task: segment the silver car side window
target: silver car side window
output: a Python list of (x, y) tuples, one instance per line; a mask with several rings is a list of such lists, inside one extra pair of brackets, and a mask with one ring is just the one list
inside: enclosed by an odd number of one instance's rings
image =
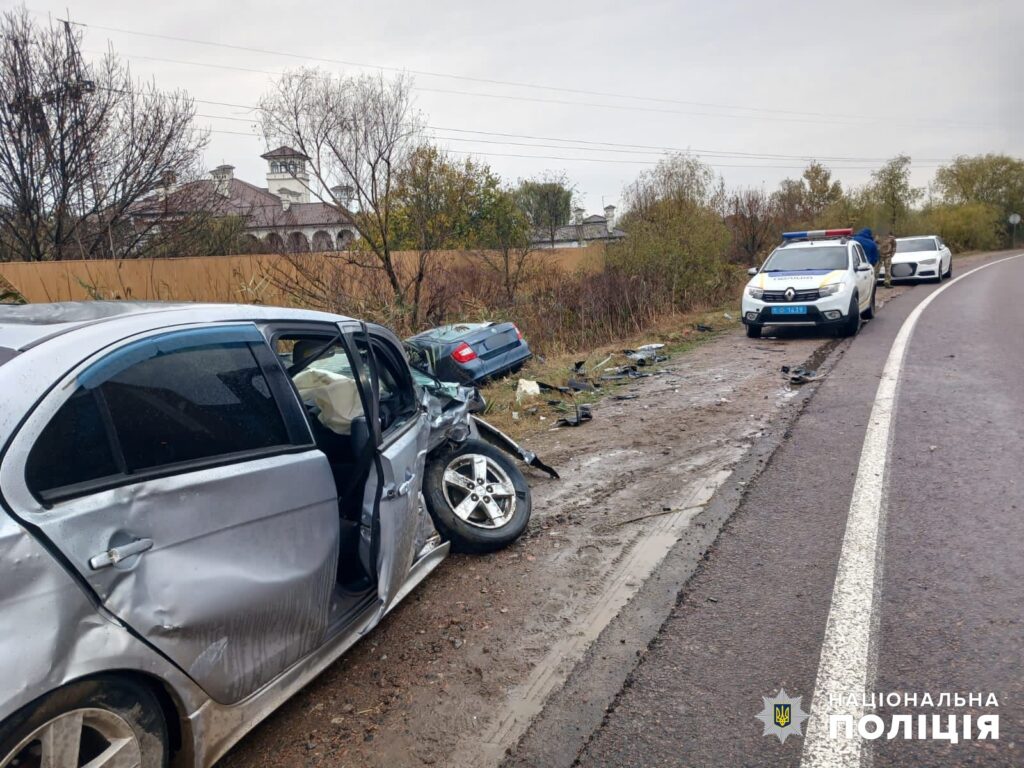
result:
[(144, 356), (141, 360), (98, 365), (99, 374), (79, 376), (80, 385), (42, 431), (29, 454), (26, 466), (26, 480), (30, 490), (45, 503), (141, 479), (155, 471), (189, 471), (199, 464), (241, 458), (269, 450), (291, 448), (295, 442), (250, 343), (221, 341)]

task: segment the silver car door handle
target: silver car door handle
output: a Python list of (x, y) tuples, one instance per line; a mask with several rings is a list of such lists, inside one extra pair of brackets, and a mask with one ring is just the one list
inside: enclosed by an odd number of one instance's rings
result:
[(398, 488), (396, 494), (398, 496), (406, 496), (411, 490), (416, 477), (415, 473), (405, 480)]
[(89, 559), (90, 568), (95, 570), (116, 565), (120, 562), (130, 557), (141, 554), (151, 549), (155, 545), (152, 539), (143, 538), (110, 549)]

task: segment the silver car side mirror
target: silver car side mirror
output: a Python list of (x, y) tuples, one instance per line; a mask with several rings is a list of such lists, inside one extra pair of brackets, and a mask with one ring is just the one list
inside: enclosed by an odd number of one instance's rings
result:
[(747, 274), (751, 276), (755, 276), (758, 272), (758, 268), (754, 267), (752, 267), (747, 270)]

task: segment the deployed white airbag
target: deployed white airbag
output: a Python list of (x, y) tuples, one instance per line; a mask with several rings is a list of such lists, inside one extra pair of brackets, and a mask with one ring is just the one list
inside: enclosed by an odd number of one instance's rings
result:
[(319, 409), (318, 418), (324, 426), (339, 434), (347, 435), (351, 434), (351, 424), (354, 418), (364, 415), (356, 381), (344, 375), (314, 368), (308, 368), (295, 376), (293, 380), (303, 401), (315, 404)]

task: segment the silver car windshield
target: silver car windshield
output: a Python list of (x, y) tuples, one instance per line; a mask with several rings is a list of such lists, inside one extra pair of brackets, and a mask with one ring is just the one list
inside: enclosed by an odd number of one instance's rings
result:
[(843, 245), (819, 247), (781, 247), (776, 249), (767, 260), (762, 268), (762, 272), (775, 272), (809, 270), (831, 270), (844, 269), (848, 267), (847, 247)]

